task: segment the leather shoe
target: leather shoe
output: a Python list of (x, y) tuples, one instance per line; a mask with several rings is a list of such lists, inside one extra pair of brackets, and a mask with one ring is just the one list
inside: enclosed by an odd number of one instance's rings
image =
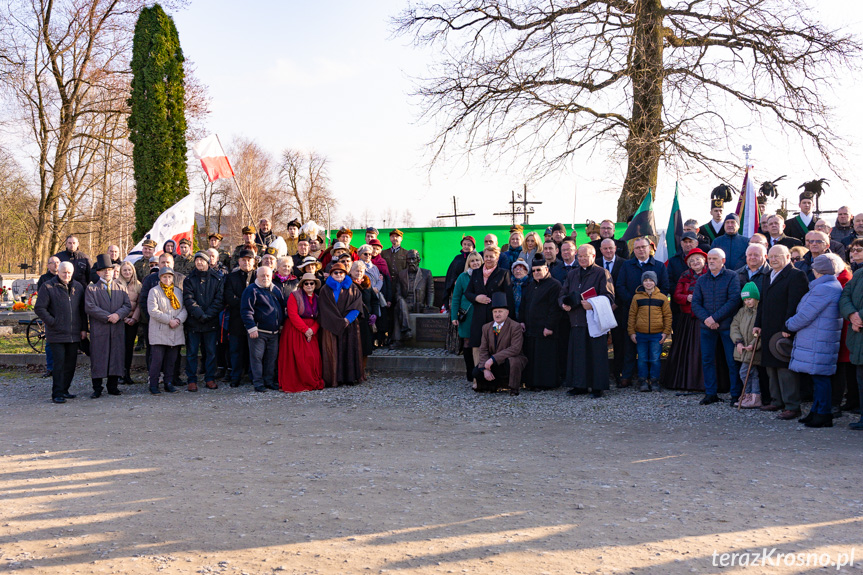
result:
[(95, 391), (90, 395), (90, 399), (95, 399), (100, 398), (102, 394), (101, 391)]
[(187, 391), (192, 392), (197, 392), (198, 390), (197, 384), (194, 382), (190, 382), (187, 387)]
[(119, 390), (115, 390), (113, 391), (109, 390), (108, 393), (109, 395), (116, 396), (122, 395), (122, 392)]
[(624, 378), (620, 380), (621, 381), (617, 384), (617, 388), (627, 388), (631, 386), (631, 379), (627, 378)]
[(255, 386), (254, 389), (254, 391), (259, 393), (263, 393), (267, 391), (265, 387), (263, 386)]
[(784, 410), (778, 415), (776, 419), (783, 420), (790, 420), (797, 419), (801, 414), (800, 410), (794, 411), (788, 410)]
[(805, 423), (803, 424), (810, 422), (814, 418), (815, 414), (811, 409), (810, 411), (807, 415), (803, 417), (798, 419), (799, 424), (800, 423)]
[(236, 388), (240, 386), (240, 381), (231, 381), (229, 385), (230, 385), (231, 388)]
[(781, 409), (780, 407), (775, 405), (769, 404), (770, 405), (765, 405), (759, 408), (761, 410), (759, 411), (771, 412), (780, 411)]
[(64, 393), (62, 397), (66, 399), (72, 399), (76, 398), (76, 394)]
[(712, 395), (705, 395), (699, 403), (699, 405), (709, 405), (721, 401), (719, 396), (710, 394)]
[(812, 428), (833, 427), (833, 418), (831, 414), (814, 414), (811, 420), (806, 422), (804, 425), (807, 427)]
[(66, 402), (65, 398), (61, 397), (53, 397), (52, 400), (53, 403), (62, 404)]
[(174, 393), (178, 390), (171, 384), (164, 385), (164, 389), (166, 393)]
[(149, 391), (152, 395), (157, 395), (161, 393), (158, 387), (151, 387), (150, 386)]
[(519, 390), (511, 389), (509, 391), (509, 395), (512, 396), (518, 396), (519, 394)]
[(278, 391), (279, 389), (278, 385), (274, 384), (266, 384), (265, 386), (266, 388), (271, 390)]
[(205, 386), (209, 389), (216, 389), (219, 387), (218, 386), (213, 380), (205, 382)]
[(594, 399), (602, 398), (604, 394), (602, 390), (595, 390), (590, 393), (590, 397)]
[(583, 388), (571, 388), (571, 389), (567, 391), (567, 394), (572, 396), (583, 395), (588, 394), (587, 389)]

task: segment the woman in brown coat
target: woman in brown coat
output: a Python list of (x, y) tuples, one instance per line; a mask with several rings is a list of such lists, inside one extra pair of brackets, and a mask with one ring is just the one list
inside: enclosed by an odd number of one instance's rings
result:
[(343, 383), (354, 384), (363, 380), (362, 350), (359, 325), (357, 319), (362, 310), (362, 297), (359, 289), (347, 274), (345, 266), (340, 263), (332, 264), (329, 276), (320, 291), (319, 300), (319, 308), (321, 331), (321, 349), (323, 368), (323, 378), (327, 387), (335, 387)]

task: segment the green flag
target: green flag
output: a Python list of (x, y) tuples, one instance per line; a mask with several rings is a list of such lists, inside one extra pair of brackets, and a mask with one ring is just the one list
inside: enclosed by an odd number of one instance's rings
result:
[(627, 241), (638, 237), (649, 236), (656, 236), (656, 230), (654, 214), (652, 203), (652, 197), (651, 190), (648, 188), (648, 192), (629, 224), (626, 231), (621, 239)]

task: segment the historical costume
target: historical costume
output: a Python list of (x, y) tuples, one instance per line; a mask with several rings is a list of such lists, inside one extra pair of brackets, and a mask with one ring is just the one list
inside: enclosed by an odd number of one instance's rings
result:
[[(661, 384), (663, 388), (690, 391), (704, 391), (703, 370), (700, 346), (700, 330), (701, 322), (692, 314), (690, 297), (693, 293), (696, 281), (707, 271), (705, 251), (695, 248), (685, 256), (690, 268), (682, 274), (673, 292), (673, 299), (681, 307), (678, 325), (672, 339), (672, 344), (667, 361), (667, 368), (662, 375)], [(699, 256), (702, 261), (700, 271), (693, 270), (690, 261), (693, 256)]]
[[(88, 317), (90, 328), (92, 397), (100, 397), (102, 390), (102, 379), (107, 378), (108, 393), (112, 395), (120, 395), (117, 385), (125, 370), (125, 324), (123, 320), (131, 313), (131, 305), (127, 292), (121, 284), (113, 279), (113, 268), (108, 255), (102, 254), (97, 257), (95, 268), (97, 272), (108, 270), (108, 279), (100, 273), (98, 282), (88, 285), (85, 291), (85, 311)], [(111, 318), (115, 313), (118, 318)]]
[[(278, 377), (280, 389), (285, 392), (297, 392), (323, 389), (322, 362), (318, 335), (320, 325), (318, 321), (319, 313), (319, 298), (313, 291), (320, 288), (321, 283), (313, 274), (307, 273), (302, 277), (300, 288), (287, 296), (287, 320), (282, 330), (278, 366)], [(304, 289), (303, 282), (312, 282), (316, 285), (310, 294)]]
[(363, 379), (362, 354), (359, 326), (357, 320), (362, 310), (362, 295), (348, 275), (346, 269), (340, 262), (332, 265), (330, 274), (320, 291), (319, 300), (320, 325), (323, 329), (321, 345), (323, 369), (323, 377), (327, 387), (335, 387), (343, 383), (357, 383)]

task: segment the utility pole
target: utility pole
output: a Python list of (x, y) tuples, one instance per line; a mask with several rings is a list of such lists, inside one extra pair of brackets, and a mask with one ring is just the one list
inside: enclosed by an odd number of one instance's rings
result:
[(455, 196), (452, 197), (453, 209), (453, 213), (448, 215), (440, 215), (436, 217), (439, 219), (453, 218), (455, 227), (458, 227), (458, 217), (467, 217), (474, 216), (474, 213), (459, 213), (457, 206), (457, 200)]

